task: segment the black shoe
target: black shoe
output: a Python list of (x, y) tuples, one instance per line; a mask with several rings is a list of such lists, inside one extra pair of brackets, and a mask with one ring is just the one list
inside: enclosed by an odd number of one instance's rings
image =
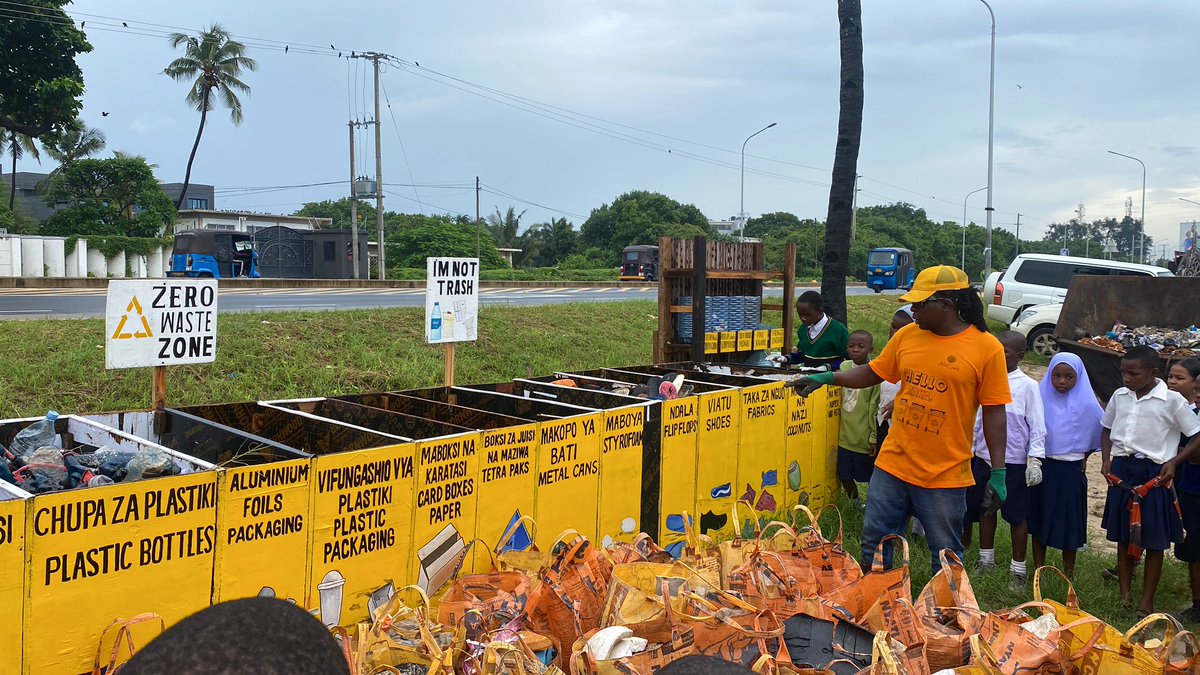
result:
[(1115, 582), (1119, 580), (1119, 570), (1117, 566), (1113, 566), (1113, 567), (1100, 570), (1100, 575), (1103, 581), (1110, 582)]
[(1194, 605), (1192, 607), (1178, 614), (1177, 617), (1181, 622), (1192, 624), (1200, 624), (1200, 605)]

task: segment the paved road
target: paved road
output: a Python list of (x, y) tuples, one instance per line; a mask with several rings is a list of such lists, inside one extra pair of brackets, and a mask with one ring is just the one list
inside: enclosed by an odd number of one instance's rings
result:
[[(309, 288), (297, 289), (273, 288), (269, 289), (229, 289), (221, 291), (218, 304), (221, 312), (328, 311), (352, 309), (424, 306), (424, 288), (387, 289)], [(94, 317), (103, 315), (106, 289), (0, 289), (0, 319)], [(629, 300), (656, 300), (657, 287), (586, 287), (582, 288), (486, 288), (481, 290), (480, 301), (484, 306), (519, 306), (553, 304), (572, 302), (607, 302)], [(850, 295), (867, 295), (871, 292), (864, 288), (849, 288)], [(766, 295), (782, 295), (781, 289), (767, 289)]]

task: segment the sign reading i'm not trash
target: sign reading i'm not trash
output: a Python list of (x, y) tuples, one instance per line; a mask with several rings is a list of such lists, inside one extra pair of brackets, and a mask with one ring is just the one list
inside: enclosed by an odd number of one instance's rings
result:
[(479, 260), (475, 258), (427, 258), (426, 306), (425, 325), (427, 340), (430, 344), (472, 341), (477, 340), (477, 332), (479, 289)]
[(111, 369), (207, 363), (215, 361), (217, 345), (217, 281), (209, 280), (114, 280), (109, 282), (106, 306), (106, 368)]

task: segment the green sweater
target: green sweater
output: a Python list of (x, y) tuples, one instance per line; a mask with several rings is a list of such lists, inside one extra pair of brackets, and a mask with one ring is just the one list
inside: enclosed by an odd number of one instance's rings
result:
[(847, 352), (849, 333), (845, 325), (830, 316), (827, 324), (814, 340), (809, 338), (808, 326), (801, 324), (798, 329), (796, 352), (790, 358), (791, 362), (810, 367), (828, 366), (831, 371), (836, 371), (843, 360), (847, 358)]
[[(861, 454), (869, 454), (870, 446), (876, 442), (877, 428), (877, 414), (880, 403), (880, 389), (879, 384), (863, 389), (842, 388), (842, 407), (839, 431), (839, 447)], [(846, 371), (857, 366), (852, 361), (846, 360), (839, 370)]]

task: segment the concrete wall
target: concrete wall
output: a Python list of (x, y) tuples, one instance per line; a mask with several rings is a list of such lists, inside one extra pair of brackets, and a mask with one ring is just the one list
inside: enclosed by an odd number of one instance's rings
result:
[(42, 240), (40, 237), (25, 236), (21, 237), (22, 256), (22, 272), (21, 276), (26, 277), (40, 278), (45, 276), (45, 259)]
[(22, 273), (22, 254), (21, 238), (13, 236), (0, 236), (0, 277), (20, 277)]
[(108, 273), (107, 262), (100, 250), (92, 249), (87, 250), (86, 265), (86, 276), (90, 276), (96, 278), (106, 278)]
[(45, 237), (42, 242), (44, 263), (47, 277), (56, 278), (63, 278), (67, 276), (65, 245), (65, 238), (59, 237)]
[(165, 277), (164, 261), (165, 257), (163, 249), (153, 249), (146, 259), (147, 276), (151, 278), (161, 278)]
[(106, 271), (106, 275), (112, 278), (122, 278), (126, 277), (125, 271), (126, 265), (126, 253), (122, 251), (112, 258), (107, 260)]
[(87, 262), (88, 258), (88, 248), (86, 240), (78, 239), (74, 250), (66, 255), (66, 277), (86, 277), (88, 272)]

